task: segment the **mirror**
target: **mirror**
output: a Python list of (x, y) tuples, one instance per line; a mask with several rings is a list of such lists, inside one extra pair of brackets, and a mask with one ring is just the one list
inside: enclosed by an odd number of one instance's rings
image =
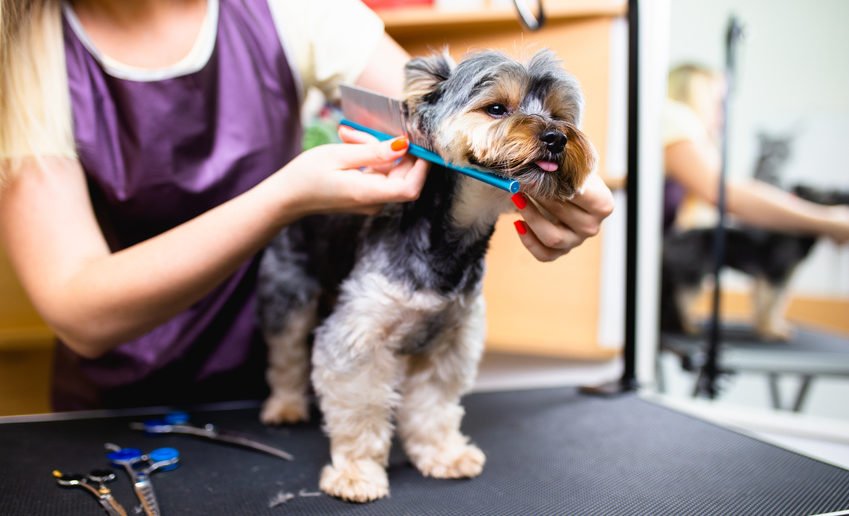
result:
[[(849, 13), (846, 2), (825, 1), (812, 4), (798, 0), (775, 6), (749, 0), (706, 4), (693, 0), (671, 2), (669, 89), (663, 119), (665, 169), (663, 270), (658, 371), (659, 390), (686, 399), (709, 392), (703, 388), (714, 289), (713, 272), (717, 237), (717, 190), (700, 190), (699, 171), (681, 172), (682, 141), (696, 137), (714, 158), (701, 173), (719, 171), (725, 144), (727, 219), (724, 224), (724, 268), (720, 276), (718, 377), (713, 387), (716, 402), (732, 406), (849, 420), (849, 405), (844, 402), (849, 391), (849, 248), (821, 235), (803, 234), (772, 210), (761, 210), (758, 198), (767, 197), (787, 206), (798, 206), (800, 198), (815, 203), (822, 214), (832, 205), (849, 204), (849, 171), (844, 150), (849, 134), (849, 68), (836, 64), (849, 62), (849, 39), (842, 25)], [(734, 75), (727, 74), (726, 47), (732, 15), (741, 22), (744, 34), (737, 49)]]

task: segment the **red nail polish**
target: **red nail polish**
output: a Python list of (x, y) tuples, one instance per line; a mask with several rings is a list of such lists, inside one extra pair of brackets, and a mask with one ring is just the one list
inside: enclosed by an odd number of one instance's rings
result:
[(522, 192), (519, 192), (510, 197), (515, 206), (520, 210), (524, 209), (527, 205), (527, 200)]
[(409, 145), (408, 141), (406, 137), (400, 137), (392, 141), (391, 146), (392, 151), (398, 151), (406, 149)]
[(525, 235), (527, 232), (527, 228), (526, 223), (520, 220), (518, 220), (514, 222), (514, 225), (517, 231), (520, 235)]

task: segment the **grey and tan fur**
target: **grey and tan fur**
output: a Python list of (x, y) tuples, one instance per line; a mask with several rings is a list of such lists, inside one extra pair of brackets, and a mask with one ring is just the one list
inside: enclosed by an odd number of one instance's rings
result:
[[(481, 292), (484, 256), (498, 215), (513, 207), (506, 193), (435, 165), (430, 171), (418, 201), (387, 206), (377, 216), (313, 216), (284, 229), (268, 249), (260, 270), (260, 315), (270, 349), (268, 380), (272, 391), (260, 416), (265, 423), (273, 424), (306, 420), (309, 371), (331, 443), (331, 463), (321, 472), (320, 489), (348, 501), (365, 502), (389, 495), (386, 467), (395, 424), (408, 457), (424, 475), (441, 478), (465, 478), (480, 475), (486, 457), (459, 429), (464, 412), (459, 399), (473, 383), (484, 342), (484, 305)], [(524, 65), (495, 52), (476, 53), (455, 66), (445, 55), (414, 59), (407, 64), (405, 106), (417, 137), (426, 139), (438, 153), (457, 164), (483, 166), (519, 180), (525, 193), (532, 197), (565, 201), (578, 191), (596, 162), (593, 147), (578, 128), (583, 100), (576, 80), (565, 72), (550, 52), (542, 51)], [(547, 173), (537, 163), (556, 163), (556, 170)], [(312, 354), (306, 351), (312, 336)]]

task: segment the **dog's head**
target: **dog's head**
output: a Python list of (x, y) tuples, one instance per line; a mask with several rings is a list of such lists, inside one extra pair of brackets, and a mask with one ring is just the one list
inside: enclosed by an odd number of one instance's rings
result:
[(519, 181), (523, 191), (536, 198), (564, 200), (573, 197), (595, 165), (596, 155), (593, 146), (579, 129), (583, 100), (577, 80), (564, 70), (552, 52), (540, 51), (525, 65), (496, 52), (488, 51), (471, 55), (456, 65), (445, 54), (413, 59), (406, 65), (405, 108), (411, 130), (417, 140), (426, 141), (439, 154), (453, 164), (483, 167)]

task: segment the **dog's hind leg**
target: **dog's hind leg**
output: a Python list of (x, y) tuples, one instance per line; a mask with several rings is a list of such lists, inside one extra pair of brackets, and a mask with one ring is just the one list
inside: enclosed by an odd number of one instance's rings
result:
[(761, 338), (768, 341), (786, 341), (793, 335), (793, 326), (786, 320), (785, 316), (788, 300), (787, 282), (775, 283), (765, 278), (760, 277), (755, 280), (754, 293), (754, 311), (756, 331)]
[(679, 286), (675, 293), (675, 302), (678, 311), (682, 329), (686, 333), (692, 335), (696, 335), (700, 333), (700, 328), (696, 320), (694, 313), (694, 308), (697, 300), (701, 292), (701, 285), (693, 286)]
[(461, 433), (460, 426), (464, 411), (460, 403), (460, 396), (469, 390), (473, 384), (484, 344), (485, 321), (482, 295), (473, 301), (466, 315), (455, 328), (448, 328), (429, 351), (411, 357), (408, 366), (408, 372), (402, 388), (403, 399), (398, 414), (399, 432), (409, 458), (425, 476), (440, 478), (464, 478), (475, 477), (481, 473), (485, 460), (483, 452)]
[(269, 347), (269, 364), (266, 374), (267, 381), (271, 390), (270, 396), (264, 402), (260, 417), (262, 422), (266, 424), (292, 423), (307, 420), (309, 416), (308, 392), (310, 367), (308, 337), (315, 324), (316, 318), (317, 299), (315, 298), (303, 305), (285, 314), (285, 324), (278, 333), (266, 334), (266, 340)]
[(317, 281), (309, 275), (305, 266), (306, 255), (297, 251), (297, 243), (288, 232), (284, 232), (271, 244), (260, 265), (258, 299), (260, 322), (269, 350), (269, 362), (266, 376), (271, 392), (262, 409), (260, 419), (265, 424), (292, 423), (307, 420), (309, 415), (308, 391), (309, 383), (309, 336), (316, 323), (319, 288)]

